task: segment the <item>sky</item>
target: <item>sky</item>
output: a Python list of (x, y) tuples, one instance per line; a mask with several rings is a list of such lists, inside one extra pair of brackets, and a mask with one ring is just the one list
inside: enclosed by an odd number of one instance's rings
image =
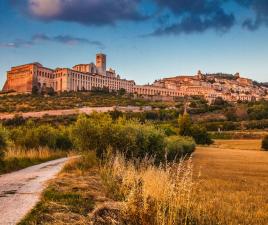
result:
[(263, 0), (0, 0), (0, 89), (6, 80), (6, 73), (11, 66), (20, 65), (32, 62), (39, 62), (48, 68), (65, 67), (70, 67), (80, 63), (89, 63), (95, 61), (95, 54), (101, 52), (107, 54), (107, 66), (115, 69), (123, 78), (135, 80), (137, 84), (147, 84), (164, 77), (183, 75), (195, 75), (199, 69), (204, 73), (222, 72), (234, 74), (239, 71), (242, 76), (259, 81), (268, 81), (267, 63), (268, 59), (268, 0)]

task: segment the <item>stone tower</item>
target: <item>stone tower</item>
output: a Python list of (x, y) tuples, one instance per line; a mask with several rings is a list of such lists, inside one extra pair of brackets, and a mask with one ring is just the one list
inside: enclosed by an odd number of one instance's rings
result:
[(198, 70), (197, 74), (197, 78), (200, 80), (202, 80), (204, 78), (202, 73), (201, 70)]
[(98, 73), (105, 76), (106, 74), (106, 55), (101, 53), (100, 53), (96, 55), (96, 65)]

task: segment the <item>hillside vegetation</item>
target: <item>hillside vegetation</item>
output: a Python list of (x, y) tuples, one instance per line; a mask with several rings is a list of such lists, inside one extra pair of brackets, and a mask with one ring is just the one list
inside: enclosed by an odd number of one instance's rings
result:
[(85, 107), (91, 107), (102, 106), (106, 107), (111, 106), (144, 106), (149, 105), (155, 107), (165, 107), (174, 106), (174, 103), (170, 102), (162, 103), (164, 102), (153, 102), (145, 100), (139, 99), (134, 99), (133, 97), (126, 95), (121, 95), (117, 93), (93, 92), (66, 92), (50, 95), (34, 95), (28, 94), (8, 95), (4, 95), (0, 96), (0, 112), (5, 113), (25, 112), (50, 110), (69, 109)]

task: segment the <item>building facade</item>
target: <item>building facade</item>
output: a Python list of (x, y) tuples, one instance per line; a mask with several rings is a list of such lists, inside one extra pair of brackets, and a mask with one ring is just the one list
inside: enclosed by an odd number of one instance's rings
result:
[(55, 70), (44, 67), (39, 63), (33, 63), (20, 66), (12, 67), (10, 71), (7, 72), (7, 80), (2, 91), (15, 91), (21, 93), (32, 92), (33, 88), (35, 87), (41, 90), (45, 88), (53, 88), (55, 92), (72, 91), (78, 91), (85, 90), (89, 91), (95, 88), (107, 88), (111, 91), (117, 91), (124, 88), (128, 93), (132, 93), (135, 82), (130, 80), (121, 79), (119, 75), (116, 75), (115, 70), (110, 69), (106, 72), (106, 56), (103, 54), (96, 54), (96, 63), (84, 64), (75, 65), (72, 69), (66, 68), (56, 68)]
[(188, 96), (197, 96), (204, 97), (210, 103), (219, 97), (229, 102), (246, 101), (251, 101), (258, 100), (262, 98), (267, 99), (268, 88), (260, 85), (255, 85), (253, 81), (249, 79), (240, 77), (239, 72), (234, 75), (222, 75), (218, 76), (206, 74), (205, 76), (200, 70), (196, 75), (190, 76), (175, 76), (157, 80), (151, 84), (145, 85), (136, 85), (133, 80), (122, 79), (117, 75), (115, 70), (111, 69), (107, 70), (106, 64), (107, 58), (105, 54), (100, 53), (96, 55), (96, 63), (80, 64), (76, 65), (71, 68), (59, 68), (53, 69), (47, 68), (38, 63), (34, 63), (13, 67), (7, 73), (7, 79), (3, 89), (5, 91), (14, 91), (19, 93), (32, 92), (34, 88), (40, 91), (47, 88), (53, 88), (55, 92), (74, 91), (90, 91), (96, 89), (101, 89), (106, 88), (110, 91), (117, 91), (124, 88), (127, 93), (131, 93), (137, 96), (150, 97), (154, 96), (160, 99), (167, 99)]

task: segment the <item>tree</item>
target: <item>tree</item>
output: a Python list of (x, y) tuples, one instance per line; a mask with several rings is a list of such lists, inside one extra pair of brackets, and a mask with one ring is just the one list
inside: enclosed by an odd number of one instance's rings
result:
[(179, 116), (178, 120), (179, 130), (179, 135), (184, 136), (191, 136), (191, 124), (192, 126), (190, 115), (188, 113), (184, 113), (184, 114)]
[(206, 128), (204, 126), (200, 125), (195, 125), (191, 126), (191, 135), (194, 139), (197, 144), (201, 144), (202, 145), (207, 144), (209, 145), (213, 143), (213, 141), (210, 137), (208, 133)]

